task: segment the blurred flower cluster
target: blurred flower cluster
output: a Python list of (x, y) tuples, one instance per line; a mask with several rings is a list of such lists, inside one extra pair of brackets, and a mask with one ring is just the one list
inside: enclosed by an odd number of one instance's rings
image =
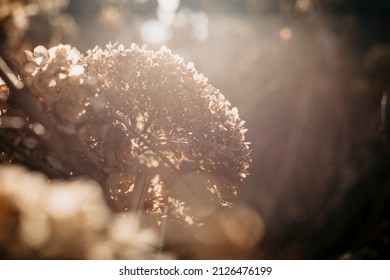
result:
[(39, 44), (44, 44), (48, 47), (62, 42), (71, 40), (77, 33), (77, 26), (73, 19), (69, 14), (63, 13), (63, 10), (69, 5), (69, 0), (58, 0), (54, 1), (48, 0), (4, 0), (0, 5), (0, 37), (3, 42), (1, 44), (1, 52), (20, 62), (24, 59), (23, 54), (23, 50), (31, 48)]
[(168, 258), (168, 255), (163, 255), (158, 249), (158, 237), (156, 231), (145, 227), (141, 227), (139, 220), (133, 213), (121, 214), (112, 214), (111, 210), (106, 206), (100, 186), (91, 180), (51, 181), (40, 173), (32, 173), (19, 166), (12, 165), (0, 167), (0, 258), (49, 259), (145, 259)]

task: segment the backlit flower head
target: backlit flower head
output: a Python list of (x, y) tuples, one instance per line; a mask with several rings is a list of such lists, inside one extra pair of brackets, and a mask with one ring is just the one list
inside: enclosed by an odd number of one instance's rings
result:
[[(133, 44), (130, 48), (108, 44), (105, 48), (95, 47), (83, 56), (74, 48), (68, 45), (60, 45), (47, 50), (41, 46), (35, 48), (33, 52), (26, 51), (27, 61), (26, 82), (41, 113), (58, 133), (77, 140), (66, 151), (82, 162), (92, 161), (104, 176), (96, 179), (104, 186), (115, 210), (132, 209), (137, 200), (145, 201), (142, 207), (152, 212), (161, 212), (167, 207), (185, 215), (186, 207), (179, 211), (182, 199), (189, 203), (187, 196), (176, 189), (186, 188), (199, 194), (202, 200), (211, 200), (217, 204), (228, 205), (228, 201), (237, 194), (237, 188), (248, 173), (250, 160), (248, 143), (245, 139), (244, 121), (240, 119), (237, 108), (232, 106), (220, 92), (209, 83), (204, 75), (197, 72), (192, 62), (186, 63), (180, 56), (172, 54), (165, 46), (155, 52)], [(69, 166), (60, 155), (48, 154), (42, 145), (37, 144), (36, 153), (52, 168), (68, 174), (81, 173)], [(139, 192), (140, 187), (147, 192)], [(57, 143), (64, 146), (70, 143)]]

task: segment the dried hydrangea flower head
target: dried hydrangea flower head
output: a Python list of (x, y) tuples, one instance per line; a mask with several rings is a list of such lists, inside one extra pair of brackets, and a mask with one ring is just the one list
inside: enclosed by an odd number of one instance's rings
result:
[[(208, 83), (206, 78), (195, 70), (192, 62), (185, 64), (180, 56), (174, 55), (165, 46), (156, 52), (133, 45), (128, 49), (110, 44), (104, 49), (96, 47), (83, 56), (74, 48), (68, 45), (59, 45), (48, 50), (41, 46), (26, 52), (27, 60), (24, 68), (26, 73), (25, 81), (34, 97), (34, 101), (39, 111), (58, 133), (78, 138), (72, 143), (56, 143), (60, 145), (71, 145), (68, 156), (77, 158), (85, 162), (91, 161), (105, 177), (97, 179), (106, 189), (113, 208), (120, 211), (140, 207), (159, 213), (174, 209), (182, 214), (189, 197), (199, 195), (202, 200), (208, 200), (224, 206), (236, 194), (237, 188), (248, 173), (250, 158), (250, 151), (244, 135), (246, 131), (235, 107), (230, 104), (218, 90)], [(70, 174), (84, 173), (67, 166), (62, 157), (55, 154), (46, 154), (44, 149), (36, 147), (35, 152), (54, 169)]]

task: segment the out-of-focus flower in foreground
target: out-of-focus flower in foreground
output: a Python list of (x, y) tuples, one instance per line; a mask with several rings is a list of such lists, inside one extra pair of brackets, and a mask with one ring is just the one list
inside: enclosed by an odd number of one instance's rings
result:
[(50, 181), (40, 173), (32, 173), (19, 166), (1, 166), (0, 174), (0, 258), (83, 259), (138, 259), (167, 258), (158, 250), (158, 240), (155, 230), (141, 227), (139, 218), (129, 213), (127, 218), (112, 213), (105, 203), (100, 186), (89, 180), (57, 181)]

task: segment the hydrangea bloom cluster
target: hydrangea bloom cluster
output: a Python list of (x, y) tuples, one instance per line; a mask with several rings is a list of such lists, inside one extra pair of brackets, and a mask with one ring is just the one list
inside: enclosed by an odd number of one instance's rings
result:
[[(218, 90), (208, 83), (206, 78), (195, 70), (193, 63), (184, 63), (182, 58), (165, 47), (156, 52), (133, 45), (128, 49), (110, 44), (104, 49), (97, 47), (82, 56), (76, 48), (66, 45), (59, 45), (49, 49), (39, 46), (32, 51), (26, 51), (27, 62), (24, 66), (25, 82), (33, 97), (34, 105), (47, 122), (40, 136), (28, 137), (27, 148), (34, 149), (37, 158), (55, 170), (68, 176), (77, 175), (88, 175), (102, 184), (113, 209), (119, 211), (143, 208), (153, 212), (162, 213), (173, 209), (182, 216), (185, 210), (184, 205), (197, 196), (203, 201), (210, 200), (220, 205), (228, 205), (228, 201), (237, 194), (237, 188), (248, 173), (250, 158), (250, 151), (244, 135), (246, 130), (236, 108), (231, 105)], [(73, 164), (63, 155), (45, 150), (45, 143), (50, 141), (54, 134), (59, 134), (64, 141), (55, 145), (65, 145), (67, 157), (77, 159), (78, 164)], [(99, 172), (81, 172), (88, 169), (84, 166), (91, 166)], [(27, 125), (36, 129), (36, 123)], [(53, 131), (47, 131), (49, 126)]]

